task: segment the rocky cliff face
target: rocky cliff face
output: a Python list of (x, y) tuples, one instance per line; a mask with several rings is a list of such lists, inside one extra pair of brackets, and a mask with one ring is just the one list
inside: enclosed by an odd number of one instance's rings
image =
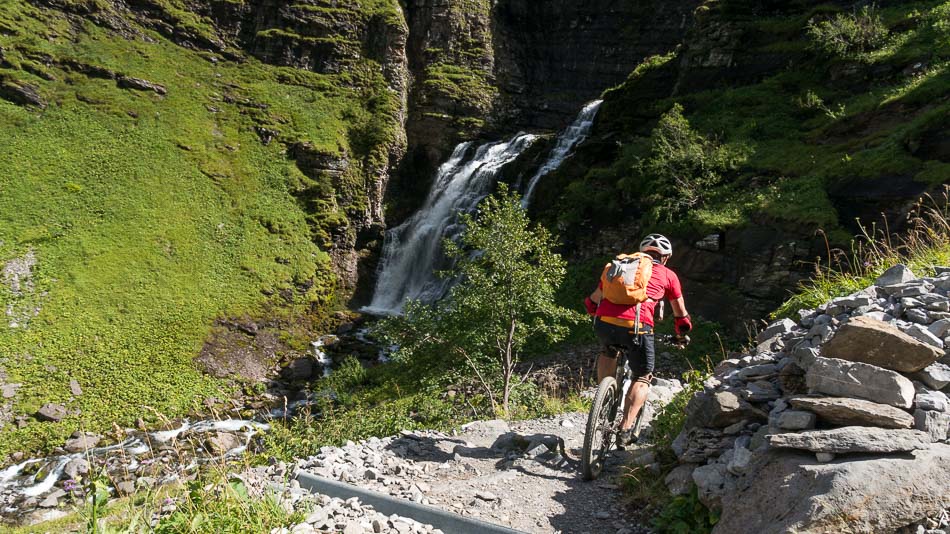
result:
[(698, 1), (665, 2), (645, 1), (634, 2), (547, 0), (542, 1), (508, 0), (495, 1), (413, 0), (406, 7), (410, 30), (409, 59), (413, 77), (408, 128), (409, 150), (392, 188), (392, 214), (396, 220), (406, 217), (424, 197), (433, 171), (447, 156), (458, 142), (483, 135), (498, 137), (523, 129), (557, 130), (569, 123), (584, 103), (597, 97), (605, 89), (622, 81), (647, 56), (670, 51), (682, 39)]

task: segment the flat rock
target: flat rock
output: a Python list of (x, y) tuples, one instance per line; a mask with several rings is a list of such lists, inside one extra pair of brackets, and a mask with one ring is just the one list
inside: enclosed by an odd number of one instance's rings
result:
[(766, 439), (771, 447), (778, 448), (792, 448), (814, 452), (845, 453), (881, 453), (904, 452), (927, 448), (931, 442), (930, 437), (924, 432), (918, 430), (898, 429), (884, 429), (872, 427), (851, 426), (827, 430), (812, 430), (796, 433), (771, 434)]
[(47, 102), (40, 94), (38, 88), (34, 85), (23, 82), (11, 80), (4, 80), (0, 79), (0, 98), (4, 99), (21, 106), (34, 106), (42, 109), (47, 107)]
[(920, 371), (938, 360), (944, 354), (931, 344), (925, 343), (899, 330), (892, 325), (866, 316), (854, 317), (841, 327), (830, 341), (822, 347), (822, 356), (850, 361), (866, 363), (901, 372), (913, 372)]
[(789, 451), (772, 451), (759, 457), (745, 477), (738, 480), (736, 490), (725, 494), (722, 499), (723, 509), (713, 534), (749, 533), (774, 534), (793, 532), (800, 534), (853, 533), (889, 533), (925, 517), (934, 517), (950, 506), (950, 446), (934, 445), (932, 449), (915, 451), (906, 456), (860, 457), (826, 463), (818, 463), (814, 455)]
[(664, 480), (665, 485), (672, 495), (683, 495), (688, 494), (693, 484), (692, 473), (697, 466), (694, 464), (680, 464), (668, 473)]
[(117, 84), (120, 88), (124, 88), (145, 91), (152, 91), (159, 95), (163, 95), (167, 94), (167, 90), (165, 86), (157, 83), (142, 79), (128, 76), (121, 76), (117, 78)]
[(818, 393), (834, 396), (855, 397), (903, 408), (910, 408), (915, 395), (915, 390), (912, 382), (898, 373), (872, 365), (832, 358), (818, 357), (806, 372), (806, 383), (810, 393)]
[(914, 403), (916, 407), (921, 409), (945, 412), (950, 411), (950, 399), (943, 393), (939, 391), (919, 391), (915, 397)]
[(686, 408), (687, 416), (686, 427), (702, 427), (723, 428), (729, 426), (745, 419), (765, 419), (766, 415), (752, 406), (751, 404), (734, 393), (729, 391), (722, 391), (712, 394), (701, 392), (691, 398)]
[(917, 277), (906, 265), (898, 264), (888, 269), (876, 279), (874, 285), (877, 286), (892, 286), (908, 282), (916, 279)]
[(800, 430), (814, 428), (816, 421), (816, 414), (809, 411), (797, 410), (787, 410), (778, 415), (778, 427), (787, 430)]
[(940, 390), (950, 384), (950, 366), (937, 362), (914, 374), (912, 378), (919, 380), (934, 390)]
[(65, 443), (65, 447), (66, 451), (72, 453), (82, 452), (96, 447), (101, 440), (100, 436), (93, 434), (87, 434), (67, 440)]
[(789, 403), (796, 408), (813, 412), (823, 421), (834, 425), (851, 426), (870, 426), (888, 428), (912, 428), (914, 420), (910, 414), (896, 407), (860, 399), (841, 397), (824, 397), (801, 396), (789, 398)]
[(932, 333), (930, 331), (926, 326), (919, 324), (914, 324), (905, 328), (904, 332), (915, 339), (936, 349), (941, 352), (941, 357), (944, 346), (943, 341)]
[(770, 325), (762, 331), (756, 336), (756, 342), (761, 344), (773, 338), (793, 331), (797, 327), (797, 323), (791, 319), (785, 318)]
[(914, 420), (916, 429), (927, 433), (932, 441), (936, 442), (946, 440), (948, 436), (948, 431), (950, 431), (950, 414), (941, 412), (917, 409), (914, 414)]
[(61, 404), (51, 403), (47, 403), (40, 408), (35, 415), (39, 420), (57, 422), (61, 420), (67, 416), (67, 409)]

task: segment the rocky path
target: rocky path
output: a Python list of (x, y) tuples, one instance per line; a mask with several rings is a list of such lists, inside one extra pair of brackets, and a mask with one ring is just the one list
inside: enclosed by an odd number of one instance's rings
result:
[[(475, 422), (452, 434), (432, 432), (404, 432), (400, 436), (348, 444), (341, 448), (325, 447), (318, 456), (298, 462), (297, 467), (317, 475), (340, 480), (376, 491), (531, 533), (635, 533), (649, 530), (626, 519), (622, 497), (615, 480), (637, 450), (618, 451), (613, 454), (600, 480), (586, 483), (580, 477), (576, 460), (582, 445), (586, 414), (572, 413), (553, 418), (507, 423), (499, 420)], [(560, 439), (569, 458), (561, 455)]]

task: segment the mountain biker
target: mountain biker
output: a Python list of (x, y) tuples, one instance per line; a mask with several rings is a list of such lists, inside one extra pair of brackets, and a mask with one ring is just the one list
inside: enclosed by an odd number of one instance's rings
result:
[[(673, 310), (676, 336), (685, 343), (689, 340), (684, 336), (692, 327), (683, 296), (680, 282), (676, 274), (665, 266), (673, 252), (671, 242), (665, 236), (654, 233), (645, 237), (640, 244), (640, 251), (649, 255), (653, 261), (652, 274), (647, 285), (647, 301), (637, 305), (618, 305), (603, 297), (603, 281), (584, 301), (589, 314), (594, 316), (594, 330), (603, 347), (597, 362), (598, 383), (605, 377), (615, 375), (620, 346), (627, 350), (629, 364), (635, 379), (627, 394), (618, 442), (622, 447), (636, 440), (631, 429), (646, 400), (655, 364), (654, 325), (654, 311), (657, 303), (665, 298), (669, 300)], [(638, 305), (640, 325), (635, 325)]]

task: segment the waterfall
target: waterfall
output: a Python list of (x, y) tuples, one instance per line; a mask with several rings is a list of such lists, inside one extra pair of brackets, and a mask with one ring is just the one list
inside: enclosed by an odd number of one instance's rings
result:
[(532, 177), (529, 181), (522, 200), (522, 206), (527, 207), (537, 184), (543, 176), (558, 168), (571, 152), (573, 148), (586, 139), (591, 129), (594, 119), (603, 100), (595, 100), (585, 105), (577, 117), (571, 125), (559, 134), (556, 143), (545, 162)]
[(472, 155), (473, 143), (463, 143), (457, 146), (449, 160), (440, 166), (424, 205), (408, 220), (387, 232), (376, 287), (372, 301), (364, 310), (371, 313), (392, 314), (401, 312), (407, 299), (431, 301), (441, 298), (448, 290), (452, 280), (438, 279), (435, 271), (447, 267), (442, 250), (443, 240), (456, 238), (463, 229), (458, 223), (458, 214), (472, 211), (490, 191), (501, 168), (514, 160), (538, 138), (533, 135), (520, 133), (510, 140), (485, 144), (477, 147)]

